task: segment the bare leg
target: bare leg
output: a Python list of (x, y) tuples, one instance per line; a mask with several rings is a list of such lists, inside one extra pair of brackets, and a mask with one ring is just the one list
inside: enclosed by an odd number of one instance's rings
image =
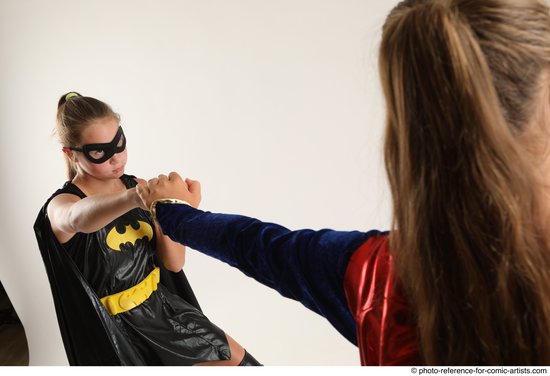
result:
[(230, 349), (231, 353), (231, 359), (228, 360), (214, 361), (198, 363), (194, 364), (194, 366), (235, 366), (239, 365), (245, 354), (244, 348), (240, 345), (231, 337), (226, 333), (226, 335)]

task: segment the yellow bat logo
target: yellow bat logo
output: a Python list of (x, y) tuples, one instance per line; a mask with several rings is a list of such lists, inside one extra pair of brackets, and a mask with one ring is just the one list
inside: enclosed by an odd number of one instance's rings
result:
[(130, 225), (125, 226), (125, 230), (122, 234), (117, 230), (116, 226), (111, 229), (107, 235), (106, 239), (106, 243), (108, 247), (116, 251), (120, 251), (122, 244), (130, 243), (131, 245), (135, 245), (136, 241), (139, 239), (147, 238), (150, 242), (153, 237), (153, 230), (151, 226), (146, 222), (141, 221), (137, 221), (139, 226), (136, 230)]

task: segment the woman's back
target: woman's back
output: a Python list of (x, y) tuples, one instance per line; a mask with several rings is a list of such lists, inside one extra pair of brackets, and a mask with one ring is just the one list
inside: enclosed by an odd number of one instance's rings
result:
[(548, 212), (544, 191), (550, 180), (550, 171), (544, 168), (548, 135), (548, 70), (550, 66), (550, 18), (547, 6), (541, 1), (453, 0), (402, 1), (392, 12), (385, 23), (380, 56), (380, 70), (387, 103), (386, 164), (394, 201), (394, 229), (390, 239), (399, 277), (403, 282), (418, 321), (421, 347), (426, 364), (491, 364), (496, 365), (547, 364), (550, 355), (550, 280), (550, 252), (545, 219)]

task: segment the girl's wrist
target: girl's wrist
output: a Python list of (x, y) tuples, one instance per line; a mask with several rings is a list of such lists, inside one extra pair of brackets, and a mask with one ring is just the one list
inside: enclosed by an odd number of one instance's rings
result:
[(139, 196), (135, 187), (134, 187), (127, 190), (128, 201), (132, 203), (133, 208), (140, 207), (140, 208), (144, 208), (144, 206), (140, 197)]

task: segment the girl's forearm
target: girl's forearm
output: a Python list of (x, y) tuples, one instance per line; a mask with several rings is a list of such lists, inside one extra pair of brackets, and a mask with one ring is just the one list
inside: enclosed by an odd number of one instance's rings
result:
[(89, 233), (97, 231), (121, 215), (139, 206), (138, 203), (138, 198), (134, 188), (125, 191), (107, 194), (100, 194), (87, 197), (73, 204), (70, 208), (67, 213), (68, 226), (71, 228), (72, 232), (78, 232)]

